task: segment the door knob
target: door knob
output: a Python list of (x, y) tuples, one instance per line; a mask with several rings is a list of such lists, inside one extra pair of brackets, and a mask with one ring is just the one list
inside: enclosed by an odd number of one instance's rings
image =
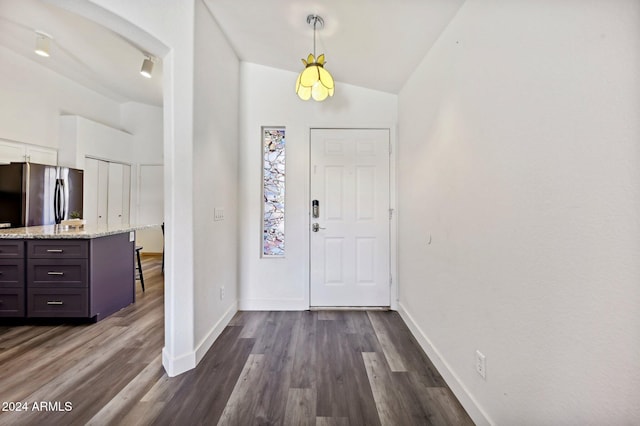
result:
[(314, 223), (313, 222), (312, 227), (313, 232), (317, 232), (321, 229), (327, 229), (323, 227), (320, 227), (319, 223)]

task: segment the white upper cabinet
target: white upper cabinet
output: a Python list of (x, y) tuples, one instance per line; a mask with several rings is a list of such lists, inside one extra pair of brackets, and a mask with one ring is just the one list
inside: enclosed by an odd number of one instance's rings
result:
[(27, 146), (25, 151), (26, 161), (34, 163), (50, 165), (57, 165), (58, 154), (57, 150), (48, 148), (31, 146)]
[(0, 163), (20, 162), (25, 160), (24, 156), (25, 154), (24, 146), (20, 144), (13, 143), (0, 140)]
[(0, 140), (0, 163), (21, 162), (30, 162), (49, 165), (57, 165), (58, 153), (56, 149)]

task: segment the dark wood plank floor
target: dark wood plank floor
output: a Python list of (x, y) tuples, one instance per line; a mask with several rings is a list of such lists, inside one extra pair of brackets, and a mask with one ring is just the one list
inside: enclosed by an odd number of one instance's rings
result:
[[(162, 368), (160, 355), (163, 344), (163, 283), (160, 271), (161, 257), (143, 257), (146, 291), (142, 294), (138, 283), (137, 303), (96, 324), (80, 325), (0, 326), (0, 402), (27, 402), (30, 411), (0, 413), (0, 424), (63, 424), (182, 425), (186, 424), (259, 425), (469, 425), (473, 423), (395, 312), (368, 311), (270, 312), (238, 312), (196, 369), (174, 378), (167, 377)], [(33, 411), (33, 403), (52, 402), (48, 408), (60, 411)], [(65, 411), (65, 403), (71, 403), (72, 411)]]

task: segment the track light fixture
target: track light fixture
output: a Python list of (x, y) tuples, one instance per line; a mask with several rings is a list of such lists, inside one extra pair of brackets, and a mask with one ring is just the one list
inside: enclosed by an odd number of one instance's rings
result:
[(49, 52), (51, 36), (41, 31), (36, 31), (36, 40), (35, 53), (43, 57), (50, 57), (50, 52)]
[(154, 64), (153, 59), (151, 56), (147, 56), (143, 61), (142, 68), (141, 67), (140, 73), (143, 77), (147, 78), (151, 78)]

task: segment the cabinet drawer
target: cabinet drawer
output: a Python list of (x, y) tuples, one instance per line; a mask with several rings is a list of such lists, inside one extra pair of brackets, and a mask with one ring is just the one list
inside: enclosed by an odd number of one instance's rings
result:
[(27, 287), (87, 287), (88, 281), (87, 260), (79, 259), (28, 259), (27, 282)]
[(16, 259), (0, 259), (0, 288), (15, 287), (24, 287), (24, 261)]
[(88, 258), (88, 241), (68, 240), (31, 240), (27, 242), (27, 257), (31, 259), (42, 258), (52, 259), (57, 258)]
[(0, 317), (25, 317), (25, 309), (24, 288), (0, 288)]
[(24, 240), (0, 240), (0, 258), (24, 258)]
[(57, 288), (53, 289), (39, 288), (28, 289), (27, 317), (88, 317), (88, 297), (86, 289), (72, 288)]

